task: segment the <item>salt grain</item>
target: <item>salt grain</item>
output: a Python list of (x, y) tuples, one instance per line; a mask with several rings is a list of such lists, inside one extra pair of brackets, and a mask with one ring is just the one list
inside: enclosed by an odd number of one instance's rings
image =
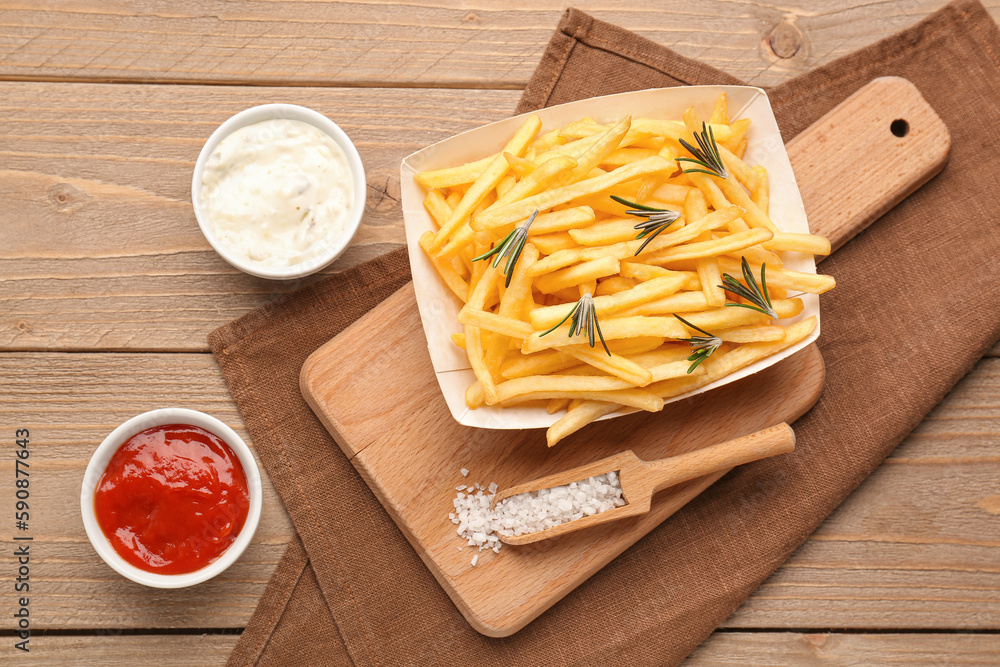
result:
[(469, 470), (465, 468), (462, 468), (460, 471), (461, 475), (464, 477), (468, 476), (469, 472)]
[[(506, 499), (491, 511), (490, 506), (498, 488), (494, 482), (485, 487), (480, 483), (460, 488), (453, 502), (455, 511), (449, 514), (449, 519), (458, 526), (457, 535), (467, 540), (467, 545), (477, 547), (480, 551), (488, 548), (498, 554), (502, 545), (498, 536), (513, 536), (537, 532), (571, 521), (626, 505), (617, 472), (610, 472), (566, 485), (520, 494)], [(478, 559), (478, 553), (472, 558), (472, 567), (476, 566)], [(465, 477), (469, 470), (462, 468), (461, 472)]]

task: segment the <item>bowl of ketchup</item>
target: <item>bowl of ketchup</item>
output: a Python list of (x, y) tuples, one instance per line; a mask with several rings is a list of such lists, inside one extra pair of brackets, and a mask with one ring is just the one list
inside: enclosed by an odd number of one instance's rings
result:
[(86, 532), (95, 549), (110, 567), (132, 581), (156, 588), (176, 588), (194, 585), (217, 575), (238, 559), (253, 537), (260, 518), (262, 490), (260, 474), (251, 450), (231, 428), (212, 416), (190, 409), (170, 408), (146, 412), (126, 421), (105, 438), (93, 455), (86, 470), (81, 491), (81, 506)]

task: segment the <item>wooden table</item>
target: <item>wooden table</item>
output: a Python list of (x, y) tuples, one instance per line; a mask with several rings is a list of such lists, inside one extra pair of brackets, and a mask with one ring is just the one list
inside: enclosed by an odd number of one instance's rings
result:
[[(434, 141), (510, 114), (564, 8), (561, 2), (513, 0), (497, 11), (486, 1), (455, 8), (442, 0), (405, 4), (285, 1), (205, 1), (192, 8), (173, 2), (0, 0), (0, 435), (0, 506), (6, 507), (0, 535), (0, 615), (4, 629), (15, 625), (13, 516), (15, 428), (31, 431), (31, 654), (17, 652), (8, 630), (0, 647), (0, 662), (54, 665), (89, 659), (104, 664), (223, 664), (248, 619), (293, 530), (269, 481), (256, 541), (230, 571), (193, 591), (156, 591), (126, 582), (100, 561), (85, 537), (77, 503), (83, 470), (93, 449), (114, 426), (138, 412), (173, 404), (208, 411), (247, 435), (205, 342), (208, 331), (304, 283), (274, 283), (242, 274), (218, 258), (198, 231), (190, 205), (190, 175), (200, 146), (214, 128), (234, 112), (258, 103), (303, 103), (333, 117), (355, 139), (368, 170), (368, 211), (353, 247), (329, 271), (339, 271), (403, 244), (397, 171), (401, 157)], [(998, 346), (810, 539), (688, 661), (690, 665), (996, 662), (1000, 657), (1000, 355)], [(943, 0), (775, 2), (581, 0), (576, 6), (758, 85), (773, 85), (913, 24)]]

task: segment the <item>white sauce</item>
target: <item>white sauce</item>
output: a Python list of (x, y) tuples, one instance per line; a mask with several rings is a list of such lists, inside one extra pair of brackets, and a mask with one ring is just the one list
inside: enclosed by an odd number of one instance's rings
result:
[(298, 120), (274, 119), (243, 127), (224, 138), (207, 160), (202, 179), (201, 205), (209, 226), (218, 240), (243, 260), (269, 267), (286, 267), (305, 262), (321, 254), (345, 233), (353, 202), (353, 181), (351, 169), (343, 150), (327, 134), (310, 124)]

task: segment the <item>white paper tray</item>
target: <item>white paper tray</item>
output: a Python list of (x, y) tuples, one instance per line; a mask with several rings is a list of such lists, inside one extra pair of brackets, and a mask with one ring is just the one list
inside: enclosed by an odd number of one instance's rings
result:
[[(526, 114), (480, 127), (431, 145), (405, 158), (400, 168), (405, 232), (417, 303), (435, 373), (451, 413), (458, 422), (467, 426), (497, 429), (547, 428), (560, 417), (537, 407), (498, 408), (489, 405), (470, 411), (464, 400), (465, 389), (476, 380), (464, 352), (452, 343), (450, 335), (464, 330), (456, 318), (462, 305), (440, 278), (417, 241), (423, 232), (435, 228), (423, 205), (425, 190), (414, 181), (414, 173), (467, 163), (499, 151), (522, 123)], [(600, 123), (617, 121), (626, 116), (679, 120), (687, 107), (693, 105), (702, 117), (708, 119), (719, 93), (726, 92), (732, 119), (751, 118), (745, 161), (754, 165), (763, 165), (768, 171), (770, 187), (770, 217), (780, 230), (808, 234), (808, 221), (782, 139), (766, 93), (759, 88), (739, 86), (691, 86), (648, 90), (593, 98), (551, 107), (535, 112), (543, 122), (542, 133), (588, 116)], [(815, 315), (818, 323), (811, 335), (797, 344), (700, 389), (668, 400), (668, 404), (710, 390), (753, 374), (793, 354), (815, 341), (820, 334), (818, 295), (803, 294), (804, 310), (798, 317), (782, 321), (787, 324)], [(785, 252), (785, 267), (796, 271), (816, 273), (813, 256)], [(605, 419), (627, 413), (608, 414)]]

